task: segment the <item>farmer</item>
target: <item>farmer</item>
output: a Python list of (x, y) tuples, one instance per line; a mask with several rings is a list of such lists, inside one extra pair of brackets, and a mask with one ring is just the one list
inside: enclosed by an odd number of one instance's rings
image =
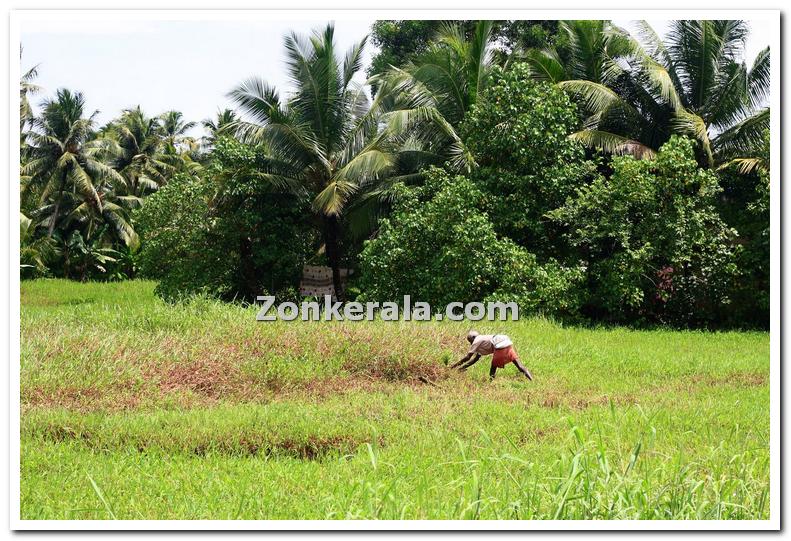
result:
[(469, 352), (459, 361), (450, 366), (450, 368), (457, 368), (462, 372), (477, 362), (482, 356), (493, 355), (489, 374), (492, 381), (498, 368), (504, 368), (506, 364), (513, 362), (519, 371), (532, 381), (532, 376), (528, 369), (521, 364), (512, 342), (507, 335), (481, 335), (475, 330), (468, 332), (467, 339), (471, 345)]

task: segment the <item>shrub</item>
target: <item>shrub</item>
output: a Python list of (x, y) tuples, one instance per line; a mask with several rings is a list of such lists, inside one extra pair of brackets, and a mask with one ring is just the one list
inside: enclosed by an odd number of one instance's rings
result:
[(259, 152), (232, 139), (222, 139), (217, 142), (211, 161), (202, 177), (180, 175), (147, 199), (146, 204), (136, 215), (143, 240), (139, 257), (141, 275), (158, 279), (157, 294), (171, 300), (199, 292), (224, 299), (235, 298), (253, 300), (255, 296), (267, 293), (289, 298), (295, 297), (302, 266), (308, 255), (315, 250), (315, 237), (304, 218), (308, 212), (303, 202), (286, 195), (276, 194), (254, 174), (263, 158)]
[(471, 176), (485, 193), (491, 219), (498, 234), (508, 237), (543, 258), (556, 257), (565, 250), (564, 243), (557, 241), (559, 235), (554, 224), (545, 219), (544, 213), (562, 205), (575, 188), (587, 182), (595, 172), (595, 164), (585, 159), (585, 152), (582, 146), (568, 137), (579, 125), (577, 108), (563, 91), (552, 84), (531, 80), (529, 66), (515, 63), (509, 70), (494, 69), (492, 81), (466, 118), (462, 128), (463, 137), (481, 167)]
[(145, 206), (134, 215), (142, 241), (138, 261), (141, 276), (159, 279), (155, 293), (171, 301), (181, 296), (201, 292), (220, 297), (227, 295), (231, 292), (234, 261), (224, 246), (212, 241), (212, 227), (208, 220), (211, 185), (200, 178), (179, 174), (154, 194), (147, 198)]
[[(556, 264), (540, 266), (533, 255), (509, 240), (497, 236), (487, 213), (487, 205), (483, 192), (468, 178), (461, 176), (452, 177), (440, 169), (430, 169), (425, 185), (419, 188), (401, 187), (392, 215), (381, 221), (378, 237), (366, 243), (360, 258), (362, 299), (399, 302), (407, 293), (415, 301), (426, 301), (439, 308), (451, 302), (479, 301), (486, 298), (518, 301), (521, 309), (557, 313), (573, 306), (562, 293), (564, 276), (568, 271)], [(574, 280), (564, 282), (573, 287)]]
[(542, 264), (537, 263), (536, 256), (510, 242), (508, 247), (516, 252), (510, 257), (505, 258), (507, 263), (502, 269), (499, 287), (484, 300), (488, 301), (517, 302), (520, 307), (520, 313), (531, 314), (540, 314), (558, 317), (567, 320), (578, 320), (580, 308), (586, 298), (585, 285), (585, 268), (580, 266), (567, 267), (552, 259)]
[(769, 143), (769, 133), (767, 129), (761, 144), (752, 154), (759, 160), (756, 167), (750, 171), (740, 171), (738, 161), (721, 171), (720, 175), (723, 192), (719, 201), (719, 207), (724, 220), (739, 233), (736, 241), (742, 248), (738, 254), (738, 263), (739, 275), (733, 293), (733, 310), (731, 314), (732, 322), (740, 326), (751, 323), (767, 328), (769, 324), (770, 292), (770, 236)]
[(579, 188), (563, 207), (549, 213), (552, 218), (568, 227), (568, 240), (580, 250), (580, 258), (588, 262), (589, 314), (621, 321), (642, 320), (681, 324), (706, 325), (722, 319), (729, 307), (728, 291), (736, 274), (736, 250), (731, 242), (736, 233), (723, 222), (714, 206), (721, 189), (715, 172), (698, 168), (691, 140), (675, 136), (659, 150), (656, 160), (636, 160), (631, 157), (617, 157), (612, 160), (613, 173), (609, 178), (601, 177), (589, 185)]

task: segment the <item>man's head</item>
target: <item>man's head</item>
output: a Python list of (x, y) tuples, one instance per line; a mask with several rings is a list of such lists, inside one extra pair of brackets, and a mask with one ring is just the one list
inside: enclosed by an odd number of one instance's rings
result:
[(477, 331), (473, 330), (470, 330), (467, 336), (467, 339), (471, 344), (479, 334)]

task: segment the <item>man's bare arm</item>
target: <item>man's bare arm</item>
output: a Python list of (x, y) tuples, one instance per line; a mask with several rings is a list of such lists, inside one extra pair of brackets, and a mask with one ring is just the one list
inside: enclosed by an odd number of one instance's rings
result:
[(473, 355), (472, 351), (462, 358), (457, 362), (449, 366), (449, 368), (455, 368), (463, 364), (469, 360)]
[(459, 367), (460, 372), (465, 370), (476, 363), (481, 358), (481, 354), (475, 354), (474, 358), (473, 359)]
[(494, 379), (497, 369), (497, 367), (493, 364), (491, 365), (489, 373), (490, 381)]

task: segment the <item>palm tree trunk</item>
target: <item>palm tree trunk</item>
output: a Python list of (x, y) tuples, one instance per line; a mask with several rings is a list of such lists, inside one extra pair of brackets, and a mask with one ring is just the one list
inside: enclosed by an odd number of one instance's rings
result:
[(57, 199), (54, 210), (48, 230), (48, 238), (51, 238), (53, 234), (57, 219), (58, 219), (59, 213), (60, 204), (63, 197), (64, 185), (64, 180), (62, 177), (61, 180)]
[(338, 218), (334, 216), (326, 216), (323, 218), (324, 224), (324, 232), (325, 250), (329, 264), (332, 270), (333, 283), (335, 294), (337, 300), (343, 302), (345, 298), (340, 275), (340, 244), (339, 240), (340, 232), (340, 226)]
[(48, 238), (52, 237), (59, 212), (60, 200), (60, 196), (57, 202), (56, 202), (53, 214), (51, 218), (50, 224), (48, 228)]
[(253, 256), (253, 248), (251, 240), (247, 236), (243, 235), (240, 239), (240, 246), (241, 272), (245, 298), (254, 300), (257, 295), (263, 293), (258, 289), (257, 274)]

